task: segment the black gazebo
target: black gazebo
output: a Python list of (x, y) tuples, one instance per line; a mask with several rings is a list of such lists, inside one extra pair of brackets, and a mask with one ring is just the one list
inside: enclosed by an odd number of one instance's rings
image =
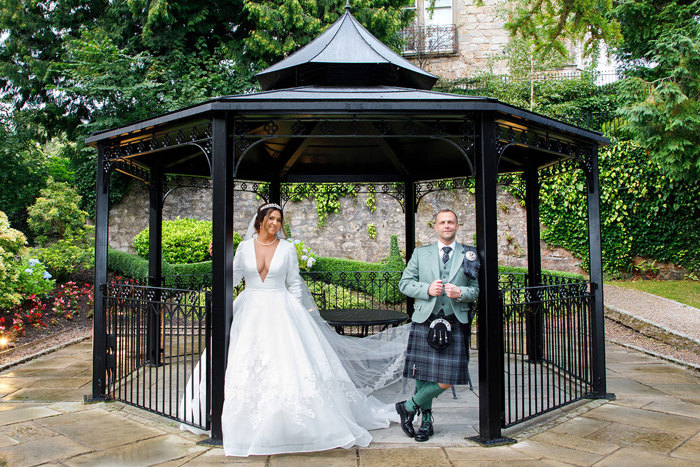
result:
[[(437, 78), (398, 56), (366, 31), (347, 10), (340, 19), (310, 44), (258, 75), (263, 91), (253, 94), (219, 97), (191, 107), (93, 135), (86, 140), (98, 150), (95, 285), (93, 400), (116, 398), (177, 419), (177, 395), (124, 392), (119, 387), (137, 380), (150, 389), (153, 378), (173, 387), (184, 384), (185, 375), (166, 366), (161, 355), (164, 333), (161, 319), (189, 306), (207, 319), (200, 321), (199, 347), (211, 339), (210, 396), (211, 419), (205, 414), (199, 425), (210, 429), (214, 440), (221, 438), (220, 416), (223, 404), (223, 379), (232, 305), (232, 280), (234, 188), (247, 189), (250, 180), (269, 183), (269, 201), (279, 201), (286, 184), (343, 182), (384, 184), (401, 193), (405, 215), (407, 257), (415, 245), (415, 213), (420, 194), (442, 179), (475, 178), (477, 246), (482, 262), (478, 316), (479, 441), (488, 445), (503, 442), (502, 429), (579, 399), (606, 397), (597, 147), (609, 141), (596, 133), (483, 97), (460, 96), (430, 91)], [(214, 251), (211, 286), (204, 306), (190, 290), (164, 287), (161, 265), (161, 231), (163, 195), (172, 176), (211, 183)], [(583, 170), (587, 181), (589, 231), (590, 281), (561, 281), (541, 274), (539, 218), (539, 180), (567, 170)], [(114, 169), (150, 184), (150, 247), (148, 284), (123, 286), (108, 281), (108, 180)], [(501, 174), (522, 174), (526, 187), (528, 272), (517, 285), (498, 275), (496, 182)], [(184, 319), (168, 336), (185, 336), (190, 322)], [(183, 338), (175, 347), (196, 346)], [(133, 357), (138, 351), (144, 341), (143, 359)], [(175, 307), (165, 297), (179, 297)]]

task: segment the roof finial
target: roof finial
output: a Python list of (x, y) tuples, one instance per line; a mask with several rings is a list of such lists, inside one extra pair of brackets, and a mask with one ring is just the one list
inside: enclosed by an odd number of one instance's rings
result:
[(350, 10), (351, 9), (349, 0), (346, 0), (345, 10), (349, 12)]

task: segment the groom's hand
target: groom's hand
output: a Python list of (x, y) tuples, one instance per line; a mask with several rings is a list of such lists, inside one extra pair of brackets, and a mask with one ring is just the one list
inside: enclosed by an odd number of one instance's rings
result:
[(446, 296), (451, 299), (456, 299), (460, 297), (461, 293), (461, 289), (457, 286), (453, 284), (449, 283), (447, 283), (444, 287)]
[(439, 279), (434, 281), (430, 284), (428, 291), (429, 296), (438, 296), (442, 295), (443, 291), (443, 287), (442, 280)]

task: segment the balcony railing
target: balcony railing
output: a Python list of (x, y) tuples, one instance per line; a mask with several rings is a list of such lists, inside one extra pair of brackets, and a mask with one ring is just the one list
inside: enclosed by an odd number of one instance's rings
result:
[(405, 28), (399, 32), (399, 36), (403, 41), (402, 54), (406, 56), (429, 55), (443, 55), (456, 53), (457, 49), (456, 36), (456, 25), (445, 25), (413, 26)]

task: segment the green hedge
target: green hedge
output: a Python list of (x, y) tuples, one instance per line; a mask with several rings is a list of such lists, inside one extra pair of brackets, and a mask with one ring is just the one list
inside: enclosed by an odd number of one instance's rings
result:
[[(164, 261), (162, 264), (162, 272), (165, 277), (164, 287), (185, 288), (191, 288), (196, 289), (211, 285), (211, 271), (212, 265), (211, 261), (187, 264), (170, 264)], [(108, 269), (118, 275), (133, 279), (146, 284), (148, 277), (148, 260), (144, 259), (137, 255), (117, 250), (110, 248), (108, 252)]]
[[(370, 273), (390, 273), (389, 284), (397, 284), (405, 267), (405, 263), (399, 249), (397, 236), (390, 236), (390, 253), (388, 257), (376, 263), (329, 257), (318, 257), (311, 271), (331, 273), (328, 280), (333, 284), (364, 292), (373, 296), (378, 300), (385, 303), (398, 303), (404, 300), (405, 296), (395, 287), (383, 287), (376, 281), (370, 280)], [(360, 272), (352, 275), (344, 274), (349, 272)]]
[[(184, 218), (171, 221), (163, 221), (162, 232), (162, 249), (163, 257), (169, 264), (186, 264), (202, 262), (206, 262), (209, 257), (208, 248), (212, 239), (212, 221), (201, 221), (190, 218)], [(133, 246), (137, 253), (143, 258), (147, 258), (149, 249), (149, 227), (135, 235)], [(234, 253), (242, 238), (239, 233), (233, 232), (233, 245)]]

